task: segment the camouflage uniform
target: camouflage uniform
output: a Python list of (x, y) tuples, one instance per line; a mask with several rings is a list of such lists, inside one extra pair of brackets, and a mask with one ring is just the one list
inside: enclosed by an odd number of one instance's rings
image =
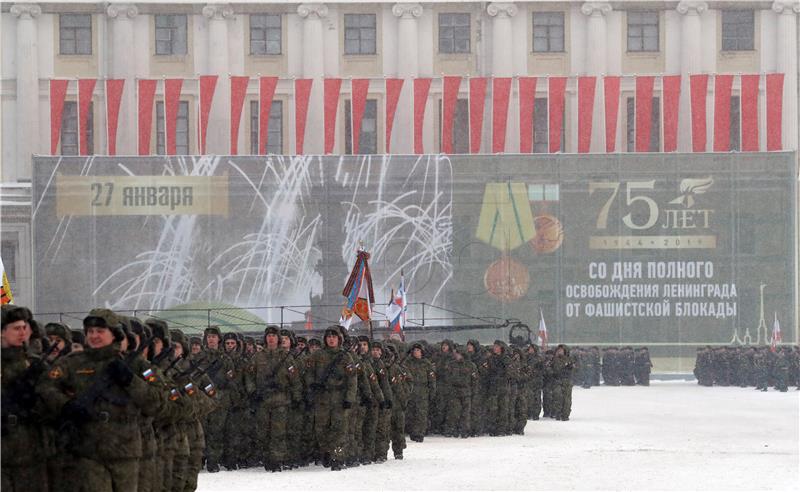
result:
[[(436, 386), (436, 376), (434, 366), (429, 360), (411, 355), (405, 359), (405, 367), (411, 377), (412, 389), (406, 413), (406, 428), (412, 441), (422, 442), (427, 431), (430, 394), (435, 394)], [(412, 353), (418, 349), (421, 353), (423, 349), (421, 344), (415, 343), (412, 347)]]

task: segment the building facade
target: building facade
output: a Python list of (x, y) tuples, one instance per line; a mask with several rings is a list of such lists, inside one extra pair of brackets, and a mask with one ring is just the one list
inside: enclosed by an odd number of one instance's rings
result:
[[(646, 151), (665, 152), (662, 76), (681, 75), (676, 151), (692, 151), (690, 75), (733, 75), (730, 104), (730, 150), (742, 150), (742, 73), (762, 76), (758, 89), (758, 151), (768, 150), (766, 74), (783, 73), (780, 149), (798, 150), (798, 0), (752, 1), (645, 0), (606, 2), (560, 1), (496, 2), (437, 2), (427, 3), (342, 1), (326, 3), (3, 3), (2, 8), (2, 167), (0, 202), (2, 209), (2, 256), (23, 301), (32, 297), (30, 218), (37, 206), (30, 201), (31, 155), (110, 154), (105, 79), (124, 80), (115, 140), (117, 156), (142, 154), (136, 83), (143, 79), (182, 79), (172, 144), (176, 154), (201, 154), (200, 119), (206, 120), (205, 154), (231, 154), (231, 76), (248, 76), (235, 148), (239, 154), (295, 154), (298, 147), (296, 79), (311, 79), (302, 153), (324, 153), (325, 113), (323, 78), (342, 79), (331, 153), (353, 153), (352, 79), (368, 79), (369, 87), (359, 133), (359, 153), (387, 153), (387, 79), (432, 79), (419, 137), (425, 153), (442, 153), (444, 76), (512, 78), (503, 152), (515, 153), (521, 150), (519, 77), (567, 77), (561, 143), (555, 150), (547, 143), (553, 120), (547, 117), (548, 85), (536, 85), (533, 118), (529, 125), (535, 153), (579, 151), (579, 76), (620, 76), (619, 119), (613, 132), (603, 131), (604, 105), (598, 102), (590, 111), (594, 127), (588, 149), (593, 153), (605, 152), (611, 139), (615, 153), (636, 151), (636, 76), (659, 76), (653, 91), (651, 137)], [(452, 153), (490, 153), (495, 149), (487, 122), (476, 147), (470, 145), (469, 85), (464, 81), (458, 86), (452, 126)], [(399, 96), (391, 137), (391, 154), (415, 153), (413, 84), (406, 83)], [(152, 124), (145, 154), (169, 153), (164, 83), (156, 83)], [(56, 131), (52, 123), (51, 80), (70, 79)], [(214, 97), (207, 116), (201, 115), (200, 76), (218, 75)], [(259, 77), (279, 77), (269, 111), (259, 107)], [(98, 80), (84, 115), (80, 114), (77, 79)], [(708, 150), (713, 148), (713, 131), (707, 132)], [(484, 110), (488, 122), (493, 108), (488, 102)], [(708, 84), (709, 101), (713, 100), (713, 84)], [(715, 119), (709, 102), (709, 124)], [(260, 129), (268, 119), (266, 135)]]

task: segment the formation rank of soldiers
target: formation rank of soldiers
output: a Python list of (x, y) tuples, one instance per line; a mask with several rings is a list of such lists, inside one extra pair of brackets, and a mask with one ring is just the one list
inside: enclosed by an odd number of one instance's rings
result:
[(696, 358), (694, 373), (700, 386), (727, 386), (750, 387), (766, 392), (770, 386), (781, 392), (787, 392), (789, 386), (796, 386), (800, 391), (800, 346), (782, 345), (774, 348), (762, 344), (761, 346), (733, 346), (713, 347), (709, 346), (698, 348)]
[(324, 331), (323, 339), (307, 339), (268, 325), (260, 342), (212, 327), (206, 329), (203, 338), (189, 338), (160, 319), (139, 320), (104, 309), (93, 309), (83, 321), (82, 332), (56, 322), (40, 327), (27, 308), (5, 304), (2, 309), (2, 484), (3, 492), (53, 490), (180, 491), (196, 489), (198, 472), (204, 467), (210, 472), (260, 466), (274, 472), (317, 463), (334, 470), (386, 461), (390, 446), (395, 459), (403, 459), (406, 435), (419, 443), (429, 434), (466, 438), (473, 436), (522, 434), (527, 421), (541, 416), (568, 421), (571, 409), (572, 374), (576, 363), (563, 344), (540, 355), (538, 346), (511, 347), (499, 340), (487, 347), (473, 340), (460, 347), (447, 340), (435, 347), (424, 342), (372, 341), (365, 337), (349, 338), (342, 327), (333, 326)]

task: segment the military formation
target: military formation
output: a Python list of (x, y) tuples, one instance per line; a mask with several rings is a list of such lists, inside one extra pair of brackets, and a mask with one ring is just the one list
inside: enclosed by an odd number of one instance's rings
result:
[(800, 347), (788, 345), (773, 347), (765, 346), (727, 346), (715, 347), (707, 346), (698, 348), (694, 370), (699, 386), (727, 386), (750, 387), (766, 392), (770, 387), (785, 393), (791, 385), (800, 389)]
[(636, 385), (649, 386), (650, 374), (653, 366), (647, 346), (634, 349), (630, 346), (620, 347), (606, 347), (601, 350), (596, 346), (589, 347), (573, 346), (572, 355), (575, 361), (575, 368), (573, 372), (573, 384), (587, 389), (600, 384), (602, 379), (603, 384), (610, 386), (632, 386)]
[(258, 467), (274, 472), (315, 464), (334, 470), (387, 461), (390, 448), (395, 459), (402, 459), (407, 437), (421, 443), (427, 435), (458, 437), (522, 435), (528, 420), (544, 417), (569, 420), (575, 360), (564, 344), (541, 353), (537, 345), (510, 346), (499, 339), (487, 347), (474, 340), (460, 346), (448, 340), (434, 346), (424, 341), (372, 340), (365, 336), (351, 337), (340, 325), (326, 329), (321, 339), (296, 336), (293, 332), (269, 325), (258, 339), (207, 327), (202, 337), (188, 337), (159, 318), (142, 320), (105, 309), (91, 310), (78, 331), (60, 322), (40, 326), (26, 307), (4, 305), (2, 311), (2, 490), (7, 491), (66, 491), (89, 490), (140, 491), (195, 491), (198, 473)]

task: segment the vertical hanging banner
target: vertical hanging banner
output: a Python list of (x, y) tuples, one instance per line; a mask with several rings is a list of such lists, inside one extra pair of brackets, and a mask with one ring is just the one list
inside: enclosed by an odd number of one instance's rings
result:
[(469, 78), (469, 112), (470, 134), (470, 153), (476, 154), (480, 152), (486, 92), (487, 86), (487, 78), (483, 77)]
[(206, 138), (210, 112), (216, 86), (218, 79), (217, 75), (199, 76), (199, 99), (200, 105), (199, 126), (199, 144), (200, 154), (206, 154)]
[(492, 153), (501, 153), (505, 152), (505, 147), (508, 112), (512, 78), (508, 77), (499, 77), (493, 79), (492, 84)]
[(650, 150), (651, 138), (652, 107), (654, 83), (655, 76), (636, 76), (635, 109), (635, 152), (647, 152)]
[(231, 155), (238, 155), (238, 138), (242, 112), (248, 84), (249, 80), (249, 76), (230, 76), (230, 151)]
[(592, 119), (595, 101), (596, 83), (596, 77), (592, 76), (578, 77), (578, 153), (588, 153), (590, 149), (592, 130)]
[(93, 78), (89, 79), (78, 79), (78, 113), (79, 143), (79, 155), (88, 155), (88, 122), (92, 99), (96, 83), (96, 79)]
[(664, 152), (673, 152), (677, 150), (678, 121), (681, 78), (681, 75), (662, 76), (663, 113)]
[(604, 99), (605, 133), (605, 147), (607, 153), (613, 153), (616, 149), (616, 145), (618, 122), (621, 76), (606, 76), (604, 79)]
[(386, 105), (385, 111), (386, 115), (385, 138), (385, 150), (388, 155), (390, 152), (391, 139), (394, 119), (402, 88), (404, 83), (404, 79), (392, 78), (387, 78), (385, 81)]
[(342, 79), (340, 78), (325, 78), (323, 82), (324, 90), (324, 99), (323, 103), (324, 115), (324, 154), (332, 154), (335, 142), (335, 137), (336, 119), (338, 108)]
[(122, 93), (124, 88), (124, 79), (107, 79), (105, 84), (106, 106), (107, 136), (108, 146), (108, 154), (113, 156), (116, 155), (116, 141)]
[(164, 89), (165, 129), (166, 155), (176, 155), (176, 140), (177, 120), (183, 79), (166, 79)]
[(565, 102), (565, 92), (567, 77), (550, 77), (548, 81), (548, 88), (549, 136), (549, 152), (554, 153), (559, 152), (561, 148), (561, 142)]
[(278, 77), (261, 77), (259, 80), (259, 154), (263, 155), (267, 153), (268, 135), (268, 130), (269, 118), (274, 95), (278, 81)]
[(413, 108), (414, 112), (413, 119), (414, 143), (414, 154), (424, 154), (423, 141), (423, 137), (424, 116), (432, 79), (428, 78), (417, 78), (413, 80), (413, 99), (414, 97)]
[(520, 114), (520, 153), (532, 153), (533, 149), (533, 129), (535, 102), (535, 98), (537, 77), (521, 77), (518, 79), (520, 104), (519, 108)]
[(778, 151), (782, 150), (782, 107), (784, 76), (783, 73), (766, 74), (766, 115), (767, 151)]
[(757, 152), (759, 148), (758, 102), (760, 78), (759, 74), (741, 75), (741, 150), (745, 152)]
[(295, 79), (295, 106), (296, 114), (295, 127), (296, 143), (295, 154), (302, 155), (303, 151), (308, 108), (310, 95), (313, 79)]
[(706, 125), (706, 103), (707, 93), (708, 75), (704, 74), (690, 75), (691, 120), (691, 124), (692, 152), (706, 152), (706, 147), (707, 134)]
[(351, 138), (351, 147), (354, 154), (360, 154), (360, 135), (364, 113), (365, 111), (370, 81), (369, 79), (353, 79), (351, 82), (351, 117), (352, 121)]
[(455, 112), (461, 80), (461, 76), (443, 76), (443, 83), (442, 108), (442, 152), (446, 154), (453, 154), (453, 128)]
[(63, 108), (69, 80), (60, 80), (50, 79), (50, 115), (51, 137), (51, 155), (56, 155), (58, 148), (62, 120)]
[(157, 84), (158, 80), (140, 79), (138, 82), (138, 106), (137, 110), (138, 118), (138, 155), (146, 155), (150, 154), (150, 147), (152, 124), (152, 111)]
[(713, 148), (713, 152), (725, 152), (730, 151), (730, 134), (731, 116), (730, 112), (733, 75), (715, 75), (714, 116), (714, 125)]

